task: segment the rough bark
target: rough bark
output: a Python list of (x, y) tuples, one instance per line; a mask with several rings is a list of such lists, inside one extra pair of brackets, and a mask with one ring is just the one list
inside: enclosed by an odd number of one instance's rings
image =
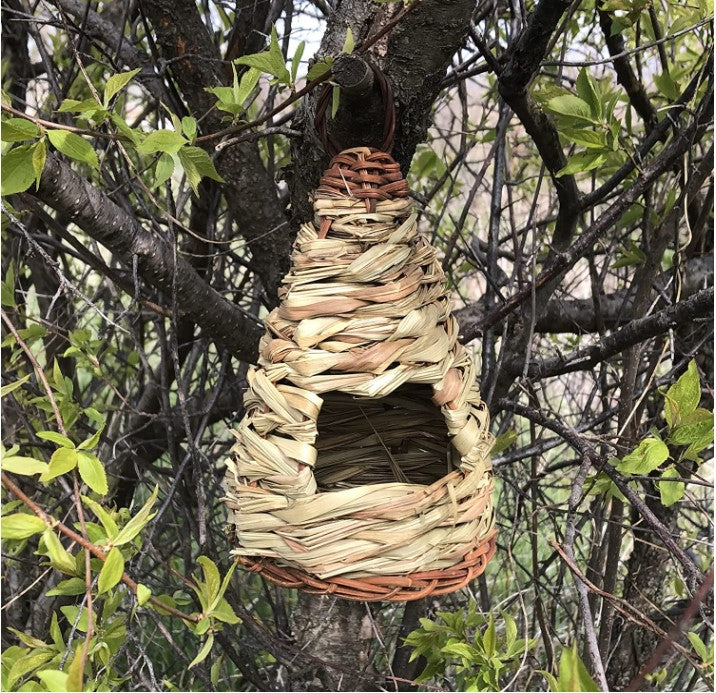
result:
[[(381, 69), (392, 86), (395, 103), (397, 124), (392, 150), (393, 155), (406, 174), (418, 143), (424, 140), (432, 117), (432, 109), (451, 59), (455, 52), (464, 42), (475, 5), (474, 0), (424, 0), (370, 50), (367, 57)], [(293, 163), (287, 172), (291, 195), (294, 224), (310, 219), (312, 214), (308, 199), (329, 159), (313, 126), (313, 120), (319, 95), (315, 93), (305, 98), (294, 119), (294, 124), (304, 133), (293, 144)], [(316, 59), (340, 54), (348, 27), (359, 42), (376, 33), (400, 10), (396, 5), (379, 6), (362, 0), (340, 0), (331, 15)], [(360, 145), (379, 146), (382, 140), (383, 105), (378, 87), (374, 86), (368, 98), (361, 98), (359, 109), (355, 100), (342, 99), (335, 121), (330, 124), (330, 133), (345, 147)]]
[(375, 673), (369, 669), (369, 651), (373, 635), (368, 607), (363, 603), (346, 601), (330, 597), (317, 597), (300, 592), (297, 605), (291, 616), (292, 631), (302, 651), (321, 662), (321, 666), (308, 666), (301, 671), (301, 677), (292, 681), (297, 690), (334, 691), (361, 691), (377, 689)]

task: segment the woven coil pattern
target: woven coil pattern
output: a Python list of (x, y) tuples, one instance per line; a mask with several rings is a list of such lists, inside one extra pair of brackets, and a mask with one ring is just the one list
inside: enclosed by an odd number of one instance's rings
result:
[(339, 152), (324, 175), (313, 199), (315, 219), (301, 228), (294, 244), (291, 269), (282, 286), (280, 306), (266, 318), (258, 365), (249, 370), (244, 417), (238, 425), (225, 485), (236, 554), (246, 567), (284, 586), (351, 599), (401, 601), (457, 590), (482, 572), (495, 551), (489, 416), (476, 386), (473, 362), (457, 340), (458, 332), (436, 250), (417, 232), (417, 216), (398, 165), (384, 152), (362, 147)]

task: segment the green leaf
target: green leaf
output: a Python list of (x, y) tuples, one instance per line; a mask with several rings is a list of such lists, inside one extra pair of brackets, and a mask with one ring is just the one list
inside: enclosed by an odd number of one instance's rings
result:
[(39, 438), (53, 442), (62, 447), (73, 449), (75, 448), (75, 444), (67, 437), (61, 434), (57, 433), (53, 431), (41, 431), (36, 434)]
[(3, 456), (2, 463), (2, 467), (3, 471), (25, 476), (30, 476), (36, 474), (42, 474), (47, 471), (48, 465), (44, 462), (34, 458), (11, 455)]
[(1, 194), (6, 195), (15, 194), (27, 190), (35, 180), (35, 172), (33, 162), (33, 148), (27, 145), (21, 145), (14, 148), (2, 156), (1, 179)]
[(332, 86), (332, 93), (331, 118), (335, 119), (337, 113), (340, 105), (340, 87), (336, 86)]
[(124, 88), (134, 76), (140, 72), (142, 68), (138, 68), (131, 71), (117, 74), (109, 78), (104, 89), (104, 106), (107, 107), (112, 97)]
[(46, 161), (46, 154), (47, 152), (44, 138), (35, 144), (32, 150), (32, 158), (33, 168), (35, 175), (35, 187), (38, 191), (42, 174), (44, 170)]
[(596, 122), (592, 116), (592, 112), (589, 103), (576, 96), (569, 93), (549, 99), (546, 104), (546, 109), (555, 114), (592, 123)]
[(1, 517), (1, 525), (2, 539), (21, 540), (26, 539), (36, 534), (43, 532), (47, 527), (44, 521), (37, 516), (24, 513), (15, 513), (15, 514)]
[(91, 436), (80, 443), (77, 447), (78, 450), (89, 450), (94, 449), (97, 445), (104, 429), (104, 420), (100, 425), (99, 429)]
[(559, 666), (558, 690), (566, 692), (583, 692), (599, 691), (598, 687), (588, 672), (577, 652), (576, 641), (571, 648), (563, 648)]
[(181, 121), (182, 127), (182, 131), (188, 139), (190, 143), (193, 142), (197, 134), (197, 122), (195, 118), (188, 116), (184, 116)]
[(68, 677), (66, 681), (66, 691), (84, 691), (82, 678), (83, 680), (83, 644), (77, 644), (73, 658), (68, 669)]
[[(59, 608), (69, 623), (73, 625), (77, 622), (77, 630), (83, 632), (87, 632), (88, 626), (88, 612), (86, 607), (80, 608), (76, 606), (63, 606)], [(92, 613), (92, 620), (94, 624), (98, 623), (94, 611)]]
[(223, 654), (220, 654), (212, 665), (210, 669), (210, 679), (214, 687), (218, 689), (219, 685), (221, 672), (221, 668), (223, 663)]
[(672, 428), (678, 427), (682, 419), (687, 417), (697, 409), (701, 396), (700, 379), (696, 362), (692, 359), (689, 363), (687, 369), (680, 377), (667, 391), (665, 395), (665, 408), (664, 412), (667, 424)]
[[(714, 439), (714, 421), (712, 412), (707, 412), (707, 418), (703, 418), (693, 423), (687, 423), (680, 426), (672, 432), (668, 439), (672, 443), (678, 445), (689, 445), (688, 450), (684, 453), (684, 457), (688, 459), (696, 460), (699, 453), (710, 445)], [(694, 413), (689, 417), (693, 417)]]
[(517, 434), (515, 430), (511, 429), (497, 436), (491, 451), (491, 455), (497, 455), (512, 445), (517, 440)]
[(3, 397), (17, 389), (30, 379), (31, 373), (25, 376), (12, 383), (5, 385), (0, 388), (0, 397)]
[(678, 84), (676, 83), (668, 72), (663, 72), (660, 74), (653, 74), (652, 78), (660, 93), (669, 101), (675, 101), (680, 97), (681, 90)]
[(84, 579), (77, 577), (73, 577), (62, 581), (54, 588), (49, 590), (46, 594), (46, 596), (74, 596), (86, 593), (86, 587)]
[(1, 284), (1, 294), (0, 301), (3, 306), (12, 307), (12, 308), (16, 307), (16, 303), (14, 294), (15, 292), (15, 280), (14, 261), (10, 261), (6, 274), (5, 279)]
[(211, 612), (211, 616), (215, 619), (232, 625), (241, 623), (241, 619), (237, 616), (225, 598), (222, 598)]
[(70, 112), (87, 113), (90, 117), (94, 111), (103, 111), (105, 110), (101, 104), (94, 98), (90, 98), (80, 101), (72, 99), (65, 99), (61, 105), (57, 110), (57, 112)]
[(183, 146), (187, 144), (187, 140), (182, 135), (175, 131), (162, 129), (149, 133), (137, 147), (140, 154), (147, 155), (159, 152), (164, 152), (168, 154), (176, 154)]
[(146, 525), (154, 515), (151, 511), (153, 505), (156, 500), (158, 493), (158, 487), (156, 485), (152, 494), (145, 504), (135, 516), (131, 518), (121, 530), (113, 541), (114, 546), (119, 546), (130, 542)]
[(40, 476), (40, 481), (47, 482), (70, 471), (76, 467), (78, 462), (78, 454), (75, 450), (67, 448), (58, 448), (52, 455), (47, 470)]
[(74, 133), (63, 130), (47, 130), (47, 137), (55, 148), (70, 158), (77, 161), (88, 164), (94, 168), (98, 168), (99, 164), (96, 152), (90, 143), (82, 137)]
[(99, 520), (103, 527), (109, 540), (111, 541), (118, 535), (118, 529), (116, 524), (110, 513), (106, 510), (97, 502), (86, 496), (81, 496), (82, 501), (95, 515)]
[(581, 152), (570, 157), (567, 164), (555, 174), (557, 178), (567, 175), (574, 175), (575, 173), (586, 172), (599, 167), (606, 161), (606, 155), (599, 152)]
[(198, 194), (198, 185), (202, 177), (207, 177), (222, 183), (226, 181), (217, 172), (211, 159), (205, 150), (198, 147), (188, 146), (181, 149), (178, 153), (179, 159), (195, 194)]
[(34, 650), (14, 661), (7, 676), (7, 681), (3, 687), (6, 690), (22, 690), (15, 688), (14, 684), (20, 679), (44, 664), (53, 657), (56, 653), (45, 651), (39, 652)]
[(242, 75), (238, 88), (235, 92), (236, 103), (243, 109), (244, 104), (251, 94), (259, 81), (261, 73), (258, 69), (251, 68)]
[(124, 558), (121, 552), (118, 548), (114, 547), (110, 551), (104, 564), (100, 572), (98, 582), (98, 591), (100, 595), (108, 591), (118, 584), (122, 577), (124, 570)]
[(497, 638), (495, 624), (492, 614), (490, 614), (488, 626), (483, 636), (482, 641), (486, 654), (490, 657), (495, 654), (496, 650)]
[(707, 648), (705, 644), (701, 638), (697, 633), (693, 632), (688, 632), (687, 636), (692, 646), (703, 662), (708, 662), (711, 658)]
[(348, 26), (344, 42), (342, 49), (342, 54), (351, 54), (355, 47), (355, 42), (354, 37), (352, 31)]
[(60, 692), (64, 693), (67, 689), (67, 684), (68, 674), (58, 670), (44, 670), (37, 672), (36, 675), (44, 685), (46, 691), (53, 692)]
[(220, 574), (216, 565), (212, 560), (205, 556), (198, 556), (197, 563), (201, 566), (204, 578), (204, 583), (206, 587), (207, 603), (211, 603), (218, 595), (221, 584)]
[(620, 249), (620, 257), (613, 263), (612, 267), (616, 268), (628, 266), (637, 266), (643, 264), (647, 258), (645, 254), (631, 239), (626, 246), (622, 246)]
[(120, 114), (113, 112), (110, 117), (117, 128), (119, 135), (134, 146), (136, 147), (140, 141), (140, 136), (137, 130), (131, 128)]
[[(237, 116), (244, 111), (244, 106), (234, 101), (236, 97), (234, 88), (228, 87), (214, 87), (210, 88), (206, 88), (205, 91), (214, 94), (218, 100), (216, 105), (218, 109), (233, 114), (231, 115)], [(260, 75), (260, 71), (254, 70)], [(232, 64), (232, 67), (235, 72), (235, 68)]]
[(100, 460), (93, 454), (82, 451), (77, 453), (78, 459), (78, 469), (82, 479), (87, 486), (99, 495), (106, 495), (108, 491), (107, 477), (103, 466)]
[(141, 607), (142, 606), (147, 603), (151, 596), (151, 590), (141, 583), (137, 585), (137, 590), (136, 594), (138, 603)]
[(241, 64), (256, 68), (262, 72), (273, 75), (280, 83), (289, 84), (291, 81), (291, 76), (285, 64), (285, 60), (279, 45), (275, 27), (272, 27), (269, 50), (264, 52), (240, 57), (234, 61), (237, 64)]
[(311, 66), (307, 73), (306, 78), (307, 81), (312, 81), (321, 77), (331, 70), (333, 62), (333, 58), (329, 56)]
[(659, 467), (669, 456), (669, 450), (665, 443), (657, 438), (650, 437), (641, 441), (635, 450), (628, 454), (617, 464), (617, 468), (621, 473), (643, 475), (647, 474)]
[(589, 105), (591, 114), (596, 119), (601, 118), (602, 112), (602, 107), (601, 98), (597, 84), (590, 75), (586, 67), (583, 67), (580, 71), (576, 83), (577, 93), (580, 98)]
[(559, 134), (563, 136), (568, 140), (576, 144), (592, 149), (596, 149), (603, 150), (607, 148), (607, 143), (604, 133), (594, 130), (586, 128), (560, 128)]
[(0, 139), (4, 142), (18, 142), (30, 139), (37, 139), (40, 135), (40, 130), (36, 124), (23, 118), (11, 118), (2, 122), (0, 132)]
[(52, 566), (64, 573), (72, 575), (76, 574), (76, 565), (74, 557), (67, 551), (64, 548), (52, 529), (47, 528), (43, 534), (43, 538), (49, 557)]
[(155, 168), (154, 186), (152, 187), (156, 188), (163, 185), (172, 176), (174, 169), (174, 160), (172, 156), (166, 153), (162, 153), (157, 161)]
[(560, 690), (558, 681), (552, 674), (544, 670), (534, 670), (543, 676), (546, 680), (550, 691), (558, 691)]
[(52, 639), (55, 644), (61, 651), (65, 649), (64, 641), (62, 636), (62, 632), (59, 626), (58, 617), (57, 612), (53, 611), (52, 614), (50, 626), (50, 635)]
[(305, 49), (305, 41), (301, 41), (297, 47), (296, 51), (292, 59), (291, 68), (291, 82), (294, 83), (296, 82), (297, 74), (300, 64), (301, 59)]
[(668, 479), (678, 478), (680, 476), (678, 471), (672, 465), (661, 473), (661, 479), (658, 485), (662, 504), (667, 507), (672, 505), (681, 499), (684, 495), (685, 485), (683, 481), (668, 481)]
[(213, 634), (209, 634), (206, 641), (205, 641), (194, 660), (190, 663), (188, 668), (190, 669), (202, 662), (208, 655), (213, 645), (214, 639)]
[(451, 642), (440, 649), (442, 653), (454, 655), (465, 659), (469, 662), (475, 658), (475, 651), (468, 643), (460, 642)]

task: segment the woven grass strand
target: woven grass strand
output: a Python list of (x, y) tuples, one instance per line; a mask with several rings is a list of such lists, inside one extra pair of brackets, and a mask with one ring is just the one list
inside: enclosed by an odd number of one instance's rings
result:
[(475, 383), (474, 364), (457, 340), (457, 324), (451, 314), (447, 288), (435, 249), (418, 233), (416, 214), (398, 166), (387, 153), (363, 147), (344, 150), (333, 159), (313, 199), (315, 219), (300, 229), (293, 248), (291, 270), (284, 280), (279, 305), (266, 319), (258, 366), (249, 369), (244, 418), (237, 426), (225, 484), (236, 555), (246, 567), (282, 585), (354, 599), (403, 601), (456, 590), (480, 574), (495, 551), (489, 416)]

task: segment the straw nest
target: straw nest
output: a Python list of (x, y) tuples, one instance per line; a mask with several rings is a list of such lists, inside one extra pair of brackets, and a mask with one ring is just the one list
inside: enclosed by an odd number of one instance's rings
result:
[(245, 566), (282, 585), (358, 600), (405, 600), (457, 590), (482, 572), (495, 550), (489, 416), (477, 390), (473, 363), (457, 339), (458, 333), (436, 251), (417, 231), (416, 214), (398, 166), (387, 153), (356, 147), (335, 156), (314, 197), (315, 219), (299, 231), (278, 306), (266, 319), (258, 367), (249, 369), (244, 418), (233, 432), (237, 440), (228, 463), (226, 495), (237, 546), (234, 552)]

